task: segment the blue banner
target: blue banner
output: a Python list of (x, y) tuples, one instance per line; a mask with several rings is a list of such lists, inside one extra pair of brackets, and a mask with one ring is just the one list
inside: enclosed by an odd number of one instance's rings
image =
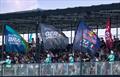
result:
[(5, 27), (5, 51), (8, 52), (23, 52), (27, 51), (28, 47), (28, 45), (24, 39), (13, 29), (9, 26), (7, 24)]
[(40, 24), (38, 31), (39, 30), (40, 31), (42, 39), (44, 46), (45, 49), (65, 49), (69, 42), (68, 37), (67, 38), (63, 32), (58, 30), (54, 27), (52, 25)]
[(77, 30), (76, 33), (74, 40), (73, 47), (74, 50), (84, 52), (88, 52), (89, 53), (90, 52), (95, 53), (98, 48), (99, 50), (100, 46), (100, 41), (97, 35), (83, 22), (82, 21), (79, 25)]

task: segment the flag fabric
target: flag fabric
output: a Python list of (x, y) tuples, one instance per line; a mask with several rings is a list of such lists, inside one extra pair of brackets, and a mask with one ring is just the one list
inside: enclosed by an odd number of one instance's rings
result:
[(24, 39), (13, 29), (8, 25), (6, 25), (5, 28), (5, 33), (4, 31), (5, 35), (5, 51), (8, 52), (24, 52), (28, 50), (28, 45)]
[(86, 52), (91, 53), (95, 53), (97, 50), (98, 49), (100, 48), (100, 41), (97, 35), (83, 22), (82, 21), (79, 25), (77, 30), (76, 33), (73, 44), (73, 49), (76, 51)]
[(65, 49), (68, 44), (68, 37), (66, 37), (64, 33), (61, 31), (59, 31), (54, 27), (52, 25), (40, 24), (39, 29), (38, 27), (39, 32), (38, 30), (39, 33), (41, 30), (41, 35), (43, 43), (45, 49)]
[(113, 47), (113, 43), (111, 31), (111, 27), (110, 18), (108, 18), (106, 25), (105, 36), (106, 44), (107, 48), (111, 49)]

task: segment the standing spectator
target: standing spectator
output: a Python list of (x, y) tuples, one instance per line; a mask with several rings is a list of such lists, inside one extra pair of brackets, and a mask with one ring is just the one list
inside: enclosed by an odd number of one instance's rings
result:
[(100, 48), (105, 49), (106, 47), (106, 46), (105, 42), (103, 38), (100, 38), (101, 45)]
[(10, 56), (7, 56), (7, 57), (6, 61), (5, 59), (6, 67), (10, 68), (8, 67), (11, 67), (11, 61)]
[(52, 61), (51, 62), (51, 58), (50, 54), (47, 54), (47, 58), (45, 59), (45, 63), (51, 63)]
[(109, 62), (113, 62), (115, 59), (115, 55), (113, 51), (111, 49), (111, 52), (109, 56), (108, 57)]
[(69, 62), (72, 63), (74, 63), (74, 58), (72, 54), (70, 54), (69, 58)]
[[(108, 68), (110, 68), (110, 72), (112, 74), (112, 66), (114, 61), (115, 61), (115, 55), (112, 49), (110, 55), (108, 56), (108, 60), (109, 60), (109, 65), (108, 65), (109, 67)], [(107, 71), (109, 71), (108, 69)], [(110, 66), (109, 65), (110, 65)]]
[(70, 71), (69, 69), (70, 75), (73, 75), (75, 71), (74, 66), (74, 59), (73, 54), (69, 54), (69, 60), (70, 64), (69, 62), (69, 67)]

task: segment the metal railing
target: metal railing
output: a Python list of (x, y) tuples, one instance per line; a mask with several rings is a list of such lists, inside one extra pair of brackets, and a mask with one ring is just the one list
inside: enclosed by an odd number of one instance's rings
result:
[(80, 63), (73, 63), (75, 64), (67, 63), (59, 63), (43, 64), (18, 64), (10, 65), (12, 66), (8, 68), (8, 67), (5, 66), (7, 65), (0, 65), (0, 76), (56, 76), (63, 75), (61, 76), (70, 75), (68, 76), (73, 75), (120, 75), (120, 62), (110, 62), (112, 63), (108, 62), (84, 62)]

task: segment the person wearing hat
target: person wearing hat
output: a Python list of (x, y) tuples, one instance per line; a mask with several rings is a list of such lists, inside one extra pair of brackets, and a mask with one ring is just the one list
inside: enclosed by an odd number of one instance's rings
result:
[(45, 59), (45, 63), (51, 63), (52, 61), (51, 62), (51, 58), (50, 54), (47, 54), (47, 58)]
[(115, 56), (113, 51), (111, 49), (111, 52), (109, 56), (108, 55), (108, 59), (111, 63), (112, 62), (115, 60)]
[(113, 72), (112, 71), (112, 67), (114, 66), (112, 66), (115, 60), (115, 55), (112, 49), (111, 52), (109, 56), (108, 57), (109, 62), (110, 66), (110, 71), (111, 69), (110, 73), (112, 74)]
[(69, 70), (70, 68), (69, 72), (70, 70), (70, 75), (72, 75), (76, 72), (74, 64), (74, 54), (69, 54)]
[(70, 63), (74, 63), (74, 58), (72, 54), (70, 54), (69, 57), (69, 61)]
[(6, 67), (11, 67), (11, 61), (10, 56), (7, 56), (7, 57), (6, 61), (5, 59)]

